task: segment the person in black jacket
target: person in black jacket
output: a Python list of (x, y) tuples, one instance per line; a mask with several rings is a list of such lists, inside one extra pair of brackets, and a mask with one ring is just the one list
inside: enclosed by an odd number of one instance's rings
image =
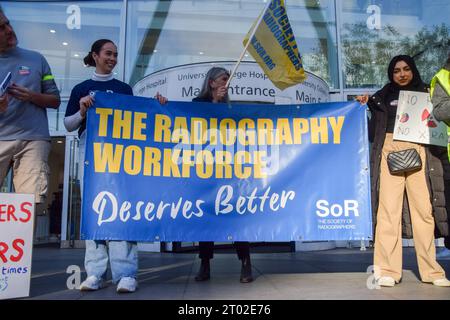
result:
[[(402, 275), (402, 233), (406, 238), (411, 238), (413, 233), (420, 275), (423, 282), (431, 283), (437, 286), (450, 286), (450, 282), (446, 279), (444, 270), (436, 261), (435, 232), (443, 236), (448, 234), (447, 213), (445, 209), (445, 198), (439, 193), (443, 193), (443, 173), (441, 160), (445, 157), (445, 148), (421, 145), (416, 143), (393, 140), (393, 136), (400, 90), (423, 92), (428, 92), (427, 86), (422, 80), (413, 59), (409, 56), (401, 55), (393, 58), (388, 68), (389, 83), (369, 99), (366, 95), (357, 99), (362, 103), (367, 103), (371, 112), (371, 119), (369, 125), (370, 140), (373, 144), (371, 153), (372, 207), (374, 213), (375, 239), (374, 257), (375, 277), (380, 286), (391, 287), (400, 282)], [(414, 149), (419, 153), (423, 164), (421, 170), (395, 175), (390, 173), (387, 164), (387, 154), (401, 150)]]
[[(198, 96), (191, 101), (196, 102), (229, 103), (229, 98), (226, 84), (230, 76), (228, 71), (226, 69), (218, 67), (213, 67), (208, 72), (206, 76), (201, 90)], [(201, 263), (199, 271), (195, 278), (196, 281), (205, 281), (210, 279), (210, 261), (213, 257), (214, 242), (199, 242), (199, 256), (201, 260)], [(253, 282), (250, 255), (250, 249), (249, 242), (234, 242), (238, 257), (242, 264), (240, 280), (241, 283)]]

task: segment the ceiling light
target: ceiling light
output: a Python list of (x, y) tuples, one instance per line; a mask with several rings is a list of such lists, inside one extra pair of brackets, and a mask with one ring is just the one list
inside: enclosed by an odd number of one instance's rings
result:
[(51, 28), (50, 33), (56, 33), (56, 30), (52, 29)]
[(63, 42), (62, 45), (67, 46), (69, 44), (67, 42)]

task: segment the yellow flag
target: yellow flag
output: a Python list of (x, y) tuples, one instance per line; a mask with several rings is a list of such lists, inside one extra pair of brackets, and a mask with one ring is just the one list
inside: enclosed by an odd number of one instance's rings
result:
[[(271, 2), (263, 13), (253, 25), (244, 40), (244, 46), (246, 46), (253, 32), (255, 27), (257, 28), (255, 33), (251, 40), (247, 50), (261, 67), (276, 87), (282, 90), (304, 81), (306, 77), (294, 35), (286, 11), (284, 0), (271, 0)], [(258, 21), (261, 21), (257, 26)]]

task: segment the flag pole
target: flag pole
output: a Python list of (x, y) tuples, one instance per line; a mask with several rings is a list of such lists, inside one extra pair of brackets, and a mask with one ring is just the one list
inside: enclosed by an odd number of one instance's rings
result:
[(251, 42), (251, 41), (255, 34), (257, 29), (261, 22), (264, 16), (272, 1), (273, 0), (268, 0), (267, 4), (260, 15), (260, 16), (255, 26), (252, 31), (251, 35), (250, 35), (246, 45), (243, 50), (237, 62), (232, 71), (228, 80), (226, 84), (226, 86), (227, 90), (233, 77), (245, 54)]

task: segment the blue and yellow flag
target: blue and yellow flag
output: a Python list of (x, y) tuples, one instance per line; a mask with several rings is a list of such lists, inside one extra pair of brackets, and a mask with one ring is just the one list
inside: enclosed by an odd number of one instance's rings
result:
[(284, 0), (272, 0), (267, 8), (258, 19), (253, 25), (243, 41), (245, 47), (255, 28), (257, 28), (255, 33), (251, 40), (247, 50), (261, 67), (276, 87), (283, 90), (295, 84), (303, 82), (306, 78), (301, 59), (291, 25), (288, 18)]

